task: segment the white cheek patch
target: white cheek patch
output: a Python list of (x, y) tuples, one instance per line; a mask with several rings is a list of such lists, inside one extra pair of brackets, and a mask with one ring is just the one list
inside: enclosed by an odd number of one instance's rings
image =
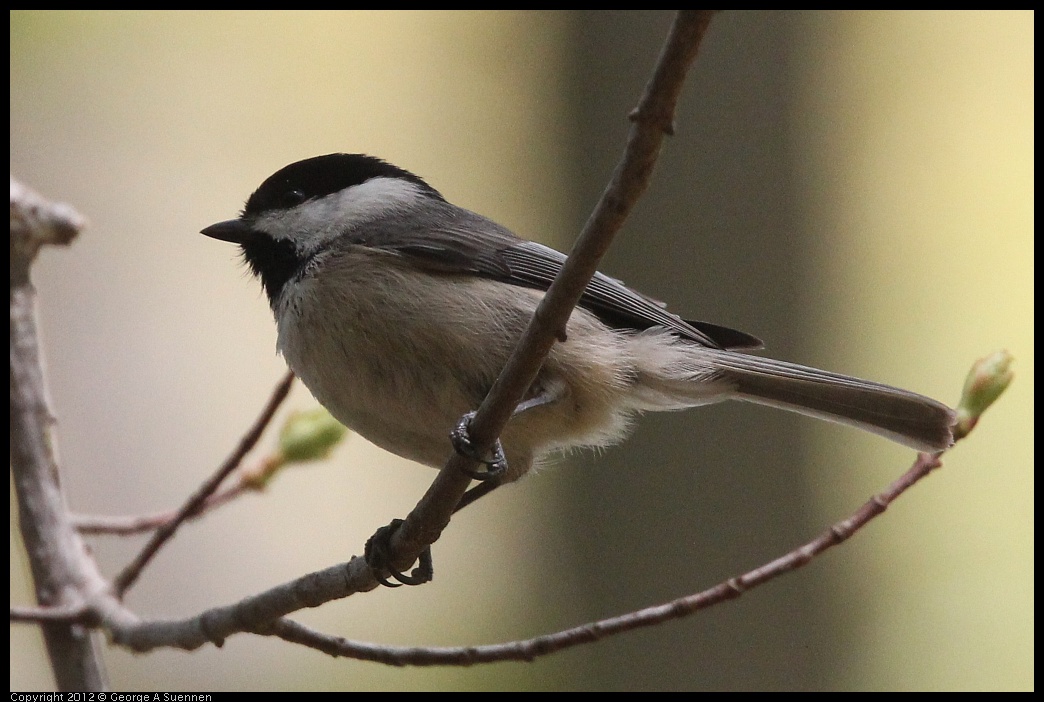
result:
[(253, 227), (277, 240), (294, 240), (302, 252), (314, 251), (337, 237), (350, 227), (386, 216), (390, 213), (403, 209), (425, 196), (418, 185), (400, 178), (378, 177), (320, 198), (308, 201), (290, 209), (267, 211), (253, 221)]

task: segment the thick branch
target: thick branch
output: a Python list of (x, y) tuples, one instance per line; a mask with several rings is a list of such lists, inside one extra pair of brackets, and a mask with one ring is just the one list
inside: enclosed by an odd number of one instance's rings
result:
[[(51, 428), (54, 422), (48, 406), (47, 393), (42, 372), (35, 314), (35, 292), (30, 280), (30, 268), (39, 250), (47, 244), (69, 244), (85, 221), (67, 206), (53, 204), (11, 179), (10, 404), (10, 460), (18, 502), (20, 525), (40, 605), (78, 608), (84, 600), (108, 588), (70, 520), (61, 491)], [(103, 663), (89, 630), (73, 622), (50, 622), (42, 628), (59, 691), (103, 690), (107, 685)]]
[(266, 633), (274, 620), (298, 610), (313, 607), (377, 587), (369, 567), (361, 556), (355, 556), (348, 562), (305, 575), (230, 605), (212, 608), (196, 616), (178, 620), (156, 621), (140, 621), (127, 617), (125, 611), (113, 609), (103, 614), (103, 624), (108, 630), (113, 642), (137, 651), (145, 651), (162, 647), (172, 647), (192, 650), (209, 642), (221, 645), (224, 639), (236, 633), (249, 632)]

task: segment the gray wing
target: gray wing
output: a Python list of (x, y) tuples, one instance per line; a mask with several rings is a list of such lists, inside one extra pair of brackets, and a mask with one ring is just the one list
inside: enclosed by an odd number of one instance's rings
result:
[[(547, 291), (566, 259), (566, 255), (544, 245), (519, 238), (507, 229), (475, 213), (441, 202), (422, 214), (425, 226), (420, 226), (419, 218), (407, 218), (394, 222), (382, 222), (379, 238), (360, 229), (345, 236), (352, 243), (390, 250), (408, 257), (419, 267), (438, 272), (471, 274), (511, 284)], [(713, 348), (742, 349), (760, 348), (762, 344), (758, 338), (739, 331), (709, 323), (685, 320), (667, 311), (664, 304), (634, 291), (618, 280), (597, 272), (582, 295), (579, 304), (615, 328), (643, 330), (656, 326), (664, 327), (691, 341)]]
[[(761, 340), (742, 332), (725, 327), (697, 321), (687, 321), (668, 311), (663, 303), (636, 292), (615, 278), (596, 272), (581, 297), (579, 304), (598, 316), (605, 322), (617, 328), (645, 329), (654, 326), (660, 326), (675, 332), (685, 338), (713, 348), (760, 348)], [(535, 242), (523, 241), (500, 252), (511, 270), (513, 278), (522, 284), (546, 290), (561, 268), (566, 258), (562, 253)]]

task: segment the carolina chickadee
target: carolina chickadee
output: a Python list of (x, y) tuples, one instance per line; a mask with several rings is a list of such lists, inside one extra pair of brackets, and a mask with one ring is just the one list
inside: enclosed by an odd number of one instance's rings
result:
[[(519, 237), (495, 222), (450, 203), (420, 177), (377, 158), (355, 154), (329, 154), (290, 164), (269, 177), (249, 198), (240, 216), (202, 229), (203, 235), (238, 244), (249, 267), (262, 283), (278, 325), (278, 348), (293, 371), (335, 418), (380, 447), (428, 466), (442, 467), (450, 451), (449, 434), (461, 416), (481, 403), (564, 261), (563, 253)], [(594, 276), (568, 322), (565, 342), (554, 345), (538, 377), (501, 436), (509, 468), (500, 482), (515, 480), (555, 450), (608, 445), (622, 438), (632, 418), (643, 411), (673, 410), (730, 399), (750, 401), (858, 427), (924, 452), (950, 447), (955, 414), (943, 404), (910, 391), (742, 352), (762, 346), (758, 338), (709, 323), (682, 320), (657, 302), (600, 273)]]

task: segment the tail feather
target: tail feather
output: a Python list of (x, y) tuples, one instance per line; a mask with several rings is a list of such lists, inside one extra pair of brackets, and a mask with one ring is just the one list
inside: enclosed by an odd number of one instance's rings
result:
[(711, 351), (715, 365), (733, 388), (733, 398), (776, 407), (860, 428), (921, 451), (940, 451), (953, 445), (952, 429), (956, 420), (955, 413), (945, 405), (922, 395), (882, 384), (776, 360), (732, 352)]

